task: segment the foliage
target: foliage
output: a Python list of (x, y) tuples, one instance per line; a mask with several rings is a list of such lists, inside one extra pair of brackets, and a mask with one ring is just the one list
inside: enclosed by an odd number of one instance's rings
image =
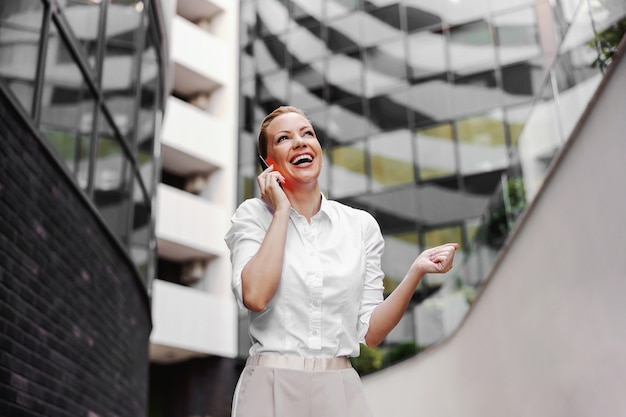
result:
[(619, 43), (626, 33), (626, 18), (624, 18), (602, 32), (595, 35), (593, 41), (589, 42), (589, 46), (597, 49), (598, 56), (591, 65), (594, 68), (598, 66), (601, 68), (606, 68), (612, 61), (613, 56), (617, 51)]
[(471, 305), (476, 297), (478, 292), (474, 287), (464, 284), (461, 278), (458, 275), (455, 279), (455, 289), (462, 293), (468, 305)]
[(383, 361), (383, 355), (381, 351), (377, 348), (371, 348), (361, 344), (360, 347), (360, 356), (356, 357), (350, 358), (352, 365), (359, 374), (362, 375), (375, 371), (381, 368)]
[(407, 341), (388, 348), (371, 348), (364, 345), (360, 345), (360, 356), (355, 358), (350, 358), (352, 365), (359, 374), (363, 375), (374, 372), (384, 367), (389, 366), (402, 360), (414, 356), (424, 349), (414, 341)]
[(485, 242), (489, 247), (498, 248), (502, 245), (516, 221), (526, 205), (525, 189), (523, 179), (518, 177), (508, 179), (506, 188), (498, 193), (499, 197), (489, 209), (490, 214), (486, 223), (482, 225), (477, 238)]
[(391, 348), (385, 352), (383, 359), (383, 363), (386, 365), (390, 365), (400, 361), (407, 358), (414, 356), (423, 349), (414, 341), (408, 341), (399, 344)]

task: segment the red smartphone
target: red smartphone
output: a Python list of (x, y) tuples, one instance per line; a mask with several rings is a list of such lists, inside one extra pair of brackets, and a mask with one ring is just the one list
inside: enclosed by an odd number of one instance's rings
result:
[[(265, 170), (270, 167), (269, 166), (265, 160), (261, 155), (258, 155), (263, 172)], [(277, 182), (280, 188), (282, 189), (282, 185), (278, 179)]]

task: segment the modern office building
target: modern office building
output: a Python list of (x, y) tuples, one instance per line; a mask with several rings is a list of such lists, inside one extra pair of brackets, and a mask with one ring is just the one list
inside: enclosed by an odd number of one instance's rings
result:
[[(542, 19), (535, 0), (497, 1), (333, 1), (287, 1), (262, 0), (242, 2), (241, 77), (242, 117), (240, 124), (240, 199), (253, 195), (255, 171), (255, 132), (260, 117), (285, 102), (301, 108), (307, 113), (326, 146), (324, 188), (330, 198), (370, 211), (380, 223), (387, 244), (383, 262), (387, 290), (393, 290), (420, 249), (451, 241), (460, 242), (465, 249), (473, 239), (485, 209), (506, 174), (526, 115), (546, 72), (549, 47), (542, 38)], [(415, 304), (404, 321), (387, 341), (393, 343), (416, 341), (419, 346), (428, 346), (455, 328), (469, 306), (465, 297), (450, 297), (435, 306), (417, 304), (441, 288), (442, 277), (426, 277), (415, 294)], [(463, 264), (462, 251), (456, 264)]]
[[(363, 379), (366, 393), (375, 415), (413, 416), (419, 414), (440, 417), (454, 415), (485, 416), (517, 415), (576, 416), (623, 414), (626, 406), (624, 373), (626, 369), (622, 347), (626, 345), (626, 331), (624, 327), (626, 284), (626, 260), (623, 255), (626, 205), (626, 188), (624, 94), (626, 90), (626, 2), (580, 2), (565, 15), (570, 18), (539, 99), (533, 105), (519, 140), (519, 163), (526, 188), (527, 205), (494, 261), (487, 259), (487, 281), (461, 326), (449, 337), (425, 353)], [(490, 220), (502, 215), (502, 205), (488, 211)], [(598, 46), (597, 53), (589, 53), (588, 45)], [(503, 189), (501, 201), (505, 202), (507, 193)], [(474, 253), (481, 256), (482, 248)]]
[(159, 131), (163, 113), (168, 65), (168, 35), (161, 1), (142, 0), (93, 1), (89, 0), (7, 0), (0, 2), (0, 414), (4, 416), (135, 416), (147, 414), (148, 367), (148, 343), (152, 325), (148, 292), (156, 270), (154, 223), (156, 183), (159, 165)]

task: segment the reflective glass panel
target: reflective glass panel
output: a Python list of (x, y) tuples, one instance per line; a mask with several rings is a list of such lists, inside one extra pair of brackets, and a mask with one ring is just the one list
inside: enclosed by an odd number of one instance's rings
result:
[(421, 29), (441, 25), (442, 21), (443, 7), (443, 2), (439, 1), (425, 0), (404, 0), (407, 23), (407, 30), (410, 32), (416, 31)]
[(315, 110), (310, 110), (307, 115), (312, 124), (315, 131), (318, 139), (322, 144), (322, 148), (326, 149), (332, 141), (330, 134), (330, 129), (329, 124), (334, 124), (334, 121), (328, 122), (328, 117), (327, 106), (323, 106)]
[(255, 74), (255, 63), (254, 58), (251, 54), (246, 51), (248, 50), (243, 50), (240, 56), (240, 77), (242, 80), (253, 77)]
[(415, 133), (415, 138), (418, 170), (420, 179), (425, 180), (454, 174), (457, 170), (456, 163), (453, 128), (449, 122), (444, 124), (436, 125), (417, 129)]
[(454, 94), (454, 86), (447, 82), (444, 76), (444, 78), (430, 80), (425, 82), (421, 82), (410, 87), (409, 92), (409, 101), (408, 105), (413, 112), (412, 120), (415, 125), (427, 125), (437, 121), (442, 121), (450, 118), (452, 113), (451, 104), (451, 98)]
[(289, 21), (289, 14), (286, 0), (258, 0), (257, 7), (257, 23), (260, 36), (277, 35), (286, 31)]
[(363, 136), (369, 131), (369, 122), (365, 115), (361, 101), (350, 104), (342, 105), (330, 105), (329, 110), (328, 130), (329, 140), (335, 142), (346, 142)]
[(563, 137), (568, 138), (586, 108), (602, 78), (599, 68), (593, 66), (592, 63), (596, 56), (583, 46), (575, 50), (571, 50), (567, 54), (563, 54), (553, 71), (554, 76), (557, 82), (558, 96), (559, 98), (557, 103)]
[(385, 274), (384, 283), (385, 293), (390, 293), (398, 286), (414, 260), (421, 251), (419, 244), (419, 234), (415, 231), (408, 231), (406, 232), (394, 233), (390, 234), (388, 233), (384, 235), (385, 243), (385, 249), (381, 261), (381, 267)]
[(247, 47), (250, 45), (251, 41), (255, 36), (256, 22), (255, 5), (251, 2), (240, 2), (240, 20), (239, 27), (240, 45)]
[(456, 123), (459, 147), (460, 163), (460, 169), (462, 174), (470, 174), (489, 171), (506, 168), (508, 164), (507, 149), (501, 111), (495, 111), (481, 116), (458, 120)]
[(325, 9), (326, 19), (331, 18), (339, 16), (344, 15), (360, 8), (361, 4), (361, 0), (325, 0)]
[(496, 1), (490, 1), (490, 8), (492, 12), (497, 12), (520, 7), (525, 6), (531, 6), (536, 2), (533, 0), (500, 0)]
[[(583, 7), (586, 9), (587, 0), (559, 0), (558, 4), (560, 16), (564, 21), (564, 25), (569, 23), (573, 20), (576, 13)], [(586, 10), (585, 13), (589, 13)]]
[(89, 89), (83, 76), (62, 39), (52, 24), (49, 37), (41, 102), (41, 128), (47, 134), (65, 162), (69, 170), (75, 177), (79, 185), (85, 189), (88, 185), (88, 170), (89, 138), (93, 128), (94, 98)]
[(365, 148), (363, 142), (359, 142), (351, 145), (333, 147), (330, 152), (331, 164), (330, 185), (330, 192), (331, 198), (337, 198), (345, 196), (360, 194), (366, 191), (368, 182), (367, 178), (365, 160)]
[(506, 124), (508, 131), (509, 139), (511, 146), (516, 147), (518, 144), (520, 135), (524, 127), (529, 114), (531, 107), (531, 103), (523, 105), (512, 107), (506, 109)]
[[(257, 147), (256, 136), (252, 132), (240, 131), (240, 139), (238, 151), (239, 159), (240, 163), (240, 167), (251, 166), (256, 166), (260, 164), (259, 163), (257, 155)], [(259, 165), (259, 167), (259, 171), (261, 169)]]
[(524, 184), (527, 194), (527, 199), (531, 201), (543, 182), (544, 177), (551, 162), (563, 141), (559, 127), (559, 123), (554, 98), (552, 94), (553, 88), (550, 78), (547, 78), (546, 82), (542, 87), (542, 99), (535, 102), (519, 137), (519, 154), (520, 162), (524, 176)]
[(400, 38), (402, 34), (400, 16), (400, 10), (399, 3), (395, 5), (371, 11), (363, 15), (363, 19), (362, 23), (364, 28), (363, 33), (363, 46), (372, 46), (388, 40)]
[[(323, 168), (320, 173), (319, 180), (320, 188), (327, 196), (330, 189), (330, 170)], [(323, 166), (326, 167), (332, 166), (325, 146), (323, 140), (318, 137), (322, 144), (324, 150), (323, 155)]]
[(441, 1), (443, 4), (443, 8), (444, 20), (446, 23), (455, 24), (466, 22), (472, 20), (478, 20), (488, 15), (490, 9), (489, 5), (490, 1), (486, 0), (458, 1), (454, 0)]
[(89, 134), (82, 134), (79, 130), (74, 131), (69, 126), (64, 129), (60, 126), (50, 126), (42, 125), (42, 129), (49, 141), (55, 149), (62, 160), (81, 188), (86, 189), (88, 182), (89, 156), (90, 144), (91, 138)]
[(596, 26), (590, 20), (588, 12), (583, 9), (578, 12), (563, 41), (564, 47), (552, 72), (558, 93), (557, 108), (560, 119), (561, 134), (563, 138), (567, 139), (586, 107), (602, 78), (602, 71), (607, 63), (603, 61), (603, 55), (599, 53), (595, 40), (599, 39), (593, 31)]
[[(566, 30), (560, 46), (561, 53), (580, 47), (582, 45), (586, 45), (591, 39), (592, 41), (595, 34), (592, 20), (590, 19), (589, 10), (587, 6), (588, 2), (584, 0), (579, 0), (580, 6), (575, 11), (571, 18), (572, 20)], [(593, 48), (596, 46), (591, 43), (588, 47)]]
[(256, 83), (254, 79), (240, 83), (240, 91), (241, 95), (240, 102), (240, 124), (242, 128), (252, 132), (256, 128), (254, 116), (254, 105), (255, 87)]
[(149, 200), (139, 185), (139, 178), (135, 178), (133, 189), (133, 212), (130, 254), (135, 265), (142, 276), (145, 279), (150, 271), (152, 259), (152, 253), (151, 242), (153, 238), (152, 233), (152, 221)]
[(37, 66), (40, 35), (43, 15), (43, 3), (39, 0), (24, 0), (20, 1), (0, 1), (0, 78), (12, 91), (26, 110), (30, 112), (32, 108), (33, 92)]
[(365, 95), (369, 97), (400, 87), (405, 86), (407, 77), (406, 70), (405, 45), (403, 39), (369, 48), (365, 52)]
[(408, 92), (405, 90), (397, 93), (375, 97), (369, 100), (369, 116), (373, 131), (387, 131), (404, 128), (409, 125), (409, 113), (406, 104), (408, 100)]
[(519, 62), (531, 60), (541, 57), (541, 47), (539, 41), (539, 36), (536, 15), (533, 8), (529, 8), (524, 10), (517, 10), (512, 13), (504, 14), (497, 16), (492, 19), (492, 25), (494, 30), (498, 57), (500, 65), (506, 65)]
[(542, 83), (547, 73), (544, 67), (542, 58), (526, 61), (501, 67), (503, 95), (503, 101), (505, 105), (508, 105), (532, 100), (539, 91)]
[(454, 79), (454, 87), (450, 92), (450, 101), (452, 105), (452, 118), (458, 118), (470, 114), (474, 114), (478, 112), (485, 111), (501, 106), (503, 101), (502, 92), (498, 85), (496, 74), (494, 70), (489, 70)]
[(89, 0), (58, 0), (57, 2), (62, 10), (63, 21), (68, 25), (71, 32), (78, 41), (82, 52), (94, 69), (95, 67), (95, 56), (97, 52), (100, 14), (102, 9), (102, 2)]
[(403, 129), (372, 136), (369, 143), (369, 156), (372, 184), (372, 191), (376, 191), (395, 186), (414, 182), (414, 170), (413, 153), (410, 131), (407, 129)]
[(161, 94), (161, 76), (158, 56), (152, 32), (149, 32), (141, 57), (141, 76), (139, 82), (140, 91), (137, 128), (137, 162), (141, 173), (141, 177), (149, 193), (153, 194), (152, 188), (156, 169), (155, 164), (155, 125), (162, 121)]
[[(134, 139), (136, 120), (135, 104), (136, 100), (141, 54), (140, 47), (144, 39), (145, 24), (142, 9), (136, 9), (134, 1), (122, 0), (112, 0), (109, 4), (107, 10), (107, 24), (105, 36), (105, 54), (103, 63), (101, 84), (108, 108), (113, 112), (115, 123), (130, 145)], [(152, 70), (154, 76), (154, 66)], [(150, 74), (146, 74), (149, 79)]]
[[(323, 65), (310, 65), (294, 68), (291, 75), (290, 98), (290, 103), (306, 112), (310, 110), (324, 105), (324, 88), (325, 82), (323, 76)], [(322, 67), (319, 71), (316, 66)]]
[(280, 102), (283, 103), (287, 102), (288, 96), (288, 74), (287, 70), (280, 70), (280, 71), (259, 76), (257, 83), (258, 90), (257, 97), (260, 104)]
[(323, 12), (324, 0), (291, 0), (291, 15), (297, 26), (309, 26), (317, 24), (323, 17)]
[(327, 65), (327, 80), (329, 84), (329, 101), (334, 102), (362, 96), (363, 86), (363, 66), (360, 53), (356, 52), (349, 54), (339, 54), (331, 56), (328, 60)]
[(593, 21), (595, 32), (600, 35), (599, 40), (604, 42), (605, 47), (612, 47), (615, 51), (619, 42), (624, 34), (624, 29), (626, 13), (626, 2), (618, 0), (598, 0), (589, 2), (589, 6), (591, 17)]
[(342, 18), (337, 19), (329, 23), (327, 27), (327, 46), (334, 52), (338, 52), (346, 50), (352, 50), (357, 49), (363, 38), (361, 18), (362, 17), (359, 13), (354, 13)]
[(97, 150), (97, 159), (95, 163), (95, 173), (93, 199), (95, 204), (108, 226), (123, 244), (127, 244), (129, 220), (132, 198), (129, 181), (132, 174), (131, 165), (123, 149), (119, 138), (115, 136), (109, 120), (101, 112), (100, 117), (100, 128), (98, 133)]
[(408, 36), (408, 55), (409, 53), (408, 63), (411, 79), (417, 79), (428, 76), (445, 72), (447, 67), (446, 49), (446, 40), (442, 33), (436, 33), (425, 31)]
[(257, 72), (262, 73), (274, 71), (286, 67), (287, 63), (286, 56), (286, 49), (284, 40), (277, 37), (269, 37), (271, 38), (259, 39), (254, 40), (254, 55), (256, 70)]
[(326, 48), (324, 40), (322, 38), (322, 32), (321, 27), (318, 25), (311, 28), (297, 28), (290, 33), (288, 38), (289, 46), (289, 52), (298, 63), (311, 63), (321, 59), (326, 53)]
[(450, 64), (452, 71), (460, 75), (466, 74), (495, 67), (495, 52), (489, 25), (486, 21), (480, 21), (453, 27), (449, 31), (449, 46)]

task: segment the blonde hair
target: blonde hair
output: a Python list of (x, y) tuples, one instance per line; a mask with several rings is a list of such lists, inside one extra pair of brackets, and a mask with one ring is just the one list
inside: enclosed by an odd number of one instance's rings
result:
[(260, 127), (257, 144), (259, 154), (265, 159), (267, 156), (267, 146), (268, 142), (267, 133), (267, 129), (270, 123), (276, 118), (281, 115), (289, 113), (296, 113), (304, 117), (310, 122), (310, 121), (302, 110), (292, 106), (280, 106), (270, 113), (264, 117), (260, 125)]

